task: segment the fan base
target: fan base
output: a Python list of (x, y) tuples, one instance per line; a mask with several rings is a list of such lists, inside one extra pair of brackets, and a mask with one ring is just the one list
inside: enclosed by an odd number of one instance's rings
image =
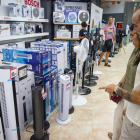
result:
[(72, 114), (74, 111), (74, 107), (72, 106), (70, 110), (69, 108), (69, 114)]
[(92, 81), (86, 80), (84, 82), (85, 87), (86, 86), (90, 86), (90, 87), (98, 85), (97, 84), (97, 82), (90, 80)]
[[(98, 76), (92, 75), (91, 76), (91, 80), (98, 80), (100, 78)], [(89, 76), (91, 75), (88, 75), (84, 78), (89, 79)]]
[(80, 95), (87, 95), (91, 93), (91, 89), (87, 88), (88, 87), (81, 88), (83, 87), (79, 87)]
[(44, 126), (44, 131), (48, 130), (50, 126), (50, 123), (47, 121), (45, 121)]
[[(49, 135), (46, 133), (45, 132), (43, 139), (41, 140), (49, 140)], [(33, 134), (30, 139), (31, 140), (37, 140)]]
[(93, 74), (96, 75), (102, 75), (104, 73), (100, 71), (94, 71)]
[(70, 123), (71, 121), (71, 116), (69, 115), (67, 120), (63, 121), (59, 119), (59, 114), (56, 118), (56, 122), (61, 125), (66, 125)]
[(73, 95), (72, 98), (72, 105), (75, 106), (82, 106), (86, 104), (87, 103), (87, 99), (86, 98), (79, 95), (78, 95), (76, 99), (76, 95)]

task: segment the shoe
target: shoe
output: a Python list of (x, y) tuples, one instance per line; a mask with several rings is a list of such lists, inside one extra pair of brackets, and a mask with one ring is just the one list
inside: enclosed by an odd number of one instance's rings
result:
[(110, 67), (112, 66), (107, 63), (106, 62), (104, 66)]

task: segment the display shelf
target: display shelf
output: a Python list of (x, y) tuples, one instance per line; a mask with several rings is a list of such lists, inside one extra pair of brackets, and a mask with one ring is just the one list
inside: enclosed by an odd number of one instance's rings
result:
[[(55, 25), (81, 25), (81, 23), (62, 23), (54, 22)], [(91, 24), (86, 24), (89, 25)]]
[(49, 34), (48, 32), (43, 32), (45, 33), (38, 33), (32, 34), (18, 35), (5, 36), (1, 36), (0, 38), (0, 42), (11, 40), (23, 39), (28, 38), (38, 37), (50, 35)]
[(49, 20), (47, 19), (40, 19), (26, 18), (14, 17), (4, 16), (0, 16), (0, 21), (12, 21), (25, 22), (49, 22)]
[(54, 38), (54, 40), (81, 40), (78, 38)]

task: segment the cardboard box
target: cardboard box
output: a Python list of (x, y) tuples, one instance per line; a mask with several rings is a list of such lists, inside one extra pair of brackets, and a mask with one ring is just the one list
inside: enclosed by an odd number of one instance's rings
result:
[(79, 11), (75, 9), (66, 9), (65, 12), (65, 23), (77, 23), (78, 21), (78, 13)]
[(54, 3), (55, 8), (54, 6), (54, 11), (64, 11), (65, 9), (65, 0), (55, 0), (55, 5)]
[[(80, 25), (73, 25), (73, 32), (79, 32), (82, 28), (82, 26)], [(86, 30), (88, 30), (88, 26), (87, 25)]]
[(40, 7), (39, 10), (39, 17), (40, 19), (44, 19), (44, 8)]
[(26, 18), (31, 18), (32, 16), (32, 6), (23, 5), (23, 17)]
[(8, 24), (0, 24), (0, 36), (10, 36), (10, 25)]
[(79, 39), (79, 32), (73, 32), (73, 38), (75, 38)]
[(71, 32), (69, 31), (57, 31), (56, 38), (71, 38)]

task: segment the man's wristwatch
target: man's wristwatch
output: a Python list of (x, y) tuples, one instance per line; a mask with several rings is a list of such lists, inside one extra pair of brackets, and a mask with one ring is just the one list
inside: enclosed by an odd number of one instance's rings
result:
[(120, 86), (118, 86), (114, 89), (113, 94), (114, 96), (118, 97), (117, 90), (117, 88)]

